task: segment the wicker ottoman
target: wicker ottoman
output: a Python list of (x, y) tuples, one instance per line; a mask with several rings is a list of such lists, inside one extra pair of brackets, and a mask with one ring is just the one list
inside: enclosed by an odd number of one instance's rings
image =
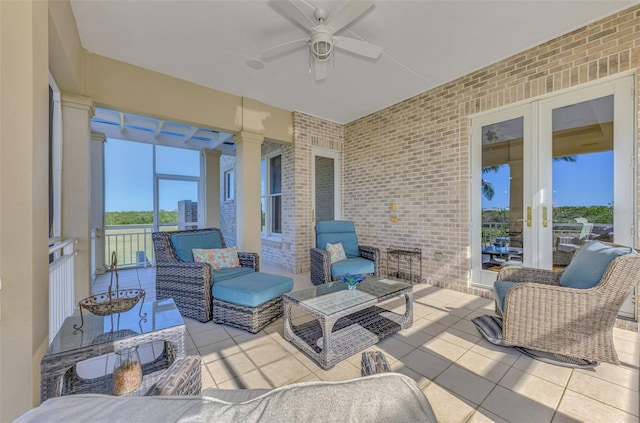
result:
[(253, 273), (222, 281), (214, 284), (212, 289), (213, 301), (213, 322), (220, 324), (225, 324), (246, 330), (252, 333), (257, 333), (283, 314), (282, 301), (282, 294), (291, 291), (293, 284), (292, 278), (259, 272)]

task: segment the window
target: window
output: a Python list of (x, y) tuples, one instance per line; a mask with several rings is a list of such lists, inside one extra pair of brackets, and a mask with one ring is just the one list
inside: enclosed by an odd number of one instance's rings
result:
[(230, 201), (234, 200), (234, 170), (229, 170), (224, 172), (224, 201)]
[(262, 204), (262, 230), (263, 236), (270, 237), (280, 237), (282, 232), (282, 213), (281, 190), (282, 181), (281, 174), (281, 153), (264, 157), (261, 164), (262, 180), (261, 202)]

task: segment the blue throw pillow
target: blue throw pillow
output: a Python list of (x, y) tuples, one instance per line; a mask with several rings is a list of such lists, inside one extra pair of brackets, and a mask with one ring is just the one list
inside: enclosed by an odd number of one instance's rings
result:
[(614, 259), (623, 255), (631, 253), (634, 249), (627, 247), (617, 247), (609, 246), (598, 241), (594, 241), (581, 248), (567, 267), (562, 275), (560, 279), (560, 286), (573, 288), (586, 289), (591, 288), (598, 284), (605, 272), (608, 266)]
[(204, 231), (200, 232), (182, 233), (175, 234), (170, 237), (170, 240), (175, 250), (178, 259), (184, 262), (193, 262), (194, 260), (192, 249), (196, 248), (205, 249), (215, 249), (222, 248), (222, 241), (219, 232), (215, 231)]

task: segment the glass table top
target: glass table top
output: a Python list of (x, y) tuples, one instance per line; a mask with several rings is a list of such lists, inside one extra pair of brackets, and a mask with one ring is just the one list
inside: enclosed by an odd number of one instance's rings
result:
[(318, 312), (329, 316), (369, 302), (376, 302), (380, 298), (397, 292), (413, 286), (405, 283), (383, 278), (367, 277), (366, 280), (357, 285), (356, 289), (352, 290), (348, 290), (346, 283), (338, 281), (319, 285), (312, 288), (305, 289), (284, 294), (284, 296), (304, 305)]
[[(158, 301), (150, 301), (143, 303), (141, 313), (139, 303), (129, 311), (122, 313), (115, 313), (110, 316), (97, 316), (83, 309), (84, 325), (79, 329), (74, 329), (74, 325), (80, 326), (81, 322), (79, 309), (71, 316), (66, 318), (62, 326), (49, 346), (46, 355), (56, 354), (110, 342), (132, 336), (141, 335), (177, 326), (183, 325), (184, 321), (172, 298)], [(140, 313), (144, 316), (145, 312), (147, 317), (141, 318)]]

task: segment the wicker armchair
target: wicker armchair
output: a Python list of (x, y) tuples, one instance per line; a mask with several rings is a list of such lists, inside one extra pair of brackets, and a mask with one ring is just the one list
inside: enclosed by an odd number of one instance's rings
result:
[[(212, 319), (212, 286), (213, 282), (212, 269), (208, 263), (186, 262), (179, 260), (169, 238), (174, 234), (210, 231), (218, 231), (223, 248), (227, 247), (221, 232), (218, 228), (190, 230), (166, 232), (153, 232), (152, 237), (154, 247), (156, 270), (156, 293), (157, 299), (173, 298), (180, 312), (183, 316), (206, 322)], [(250, 267), (259, 272), (259, 257), (257, 253), (237, 252), (241, 267)]]
[[(353, 222), (345, 221), (328, 221), (324, 222), (318, 222), (316, 228), (316, 248), (310, 249), (310, 274), (311, 282), (315, 285), (326, 283), (339, 279), (339, 276), (332, 276), (330, 255), (324, 248), (327, 240), (332, 243), (339, 242), (348, 239), (357, 244), (357, 239)], [(360, 258), (373, 262), (374, 276), (379, 276), (380, 262), (380, 252), (378, 248), (369, 246), (357, 245), (357, 248)], [(345, 227), (352, 232), (330, 232), (334, 227), (339, 227), (338, 231), (343, 231)]]
[(503, 315), (503, 338), (507, 343), (535, 350), (544, 351), (594, 361), (599, 361), (620, 364), (614, 347), (612, 331), (618, 312), (632, 288), (640, 279), (640, 254), (630, 253), (617, 258), (610, 263), (599, 283), (592, 288), (582, 289), (563, 287), (558, 284), (563, 271), (554, 271), (521, 267), (505, 267), (498, 273), (497, 281), (517, 282), (506, 293), (502, 314), (496, 306), (497, 313)]

